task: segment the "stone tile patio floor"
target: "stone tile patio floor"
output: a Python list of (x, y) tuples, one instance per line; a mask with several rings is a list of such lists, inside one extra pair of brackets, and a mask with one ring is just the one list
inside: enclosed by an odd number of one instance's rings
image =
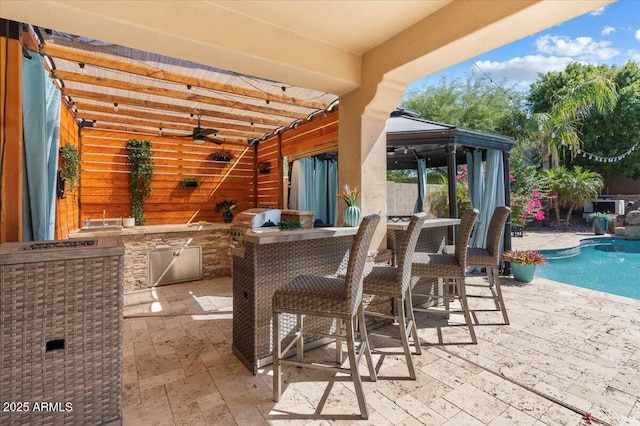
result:
[[(124, 425), (305, 425), (309, 424), (442, 425), (587, 425), (583, 412), (591, 413), (591, 424), (640, 425), (640, 301), (539, 279), (525, 285), (503, 277), (502, 284), (511, 325), (501, 325), (500, 312), (483, 311), (485, 299), (470, 300), (479, 344), (467, 344), (469, 337), (465, 327), (446, 326), (441, 317), (418, 314), (418, 325), (424, 354), (415, 357), (417, 381), (408, 380), (405, 362), (397, 347), (388, 345), (388, 340), (373, 338), (379, 381), (364, 384), (371, 416), (366, 421), (359, 419), (356, 397), (349, 377), (286, 367), (283, 397), (277, 404), (272, 401), (272, 370), (266, 366), (254, 377), (231, 352), (232, 294), (230, 278), (176, 284), (125, 295), (123, 401)], [(573, 246), (588, 234), (526, 232), (524, 238), (513, 238), (513, 248), (556, 248)], [(330, 345), (313, 350), (312, 356), (334, 353)], [(462, 318), (452, 315), (449, 324), (462, 324)], [(475, 275), (468, 282), (484, 281), (483, 276)]]

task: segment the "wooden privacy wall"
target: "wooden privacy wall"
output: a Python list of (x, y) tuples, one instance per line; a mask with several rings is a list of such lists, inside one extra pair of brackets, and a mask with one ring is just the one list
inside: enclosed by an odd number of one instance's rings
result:
[(281, 149), (282, 155), (294, 159), (315, 155), (322, 153), (337, 151), (338, 147), (338, 123), (339, 115), (337, 111), (327, 113), (325, 116), (315, 118), (311, 121), (303, 124), (294, 129), (286, 131), (282, 135)]
[[(67, 185), (64, 198), (57, 200), (56, 206), (55, 239), (66, 239), (70, 231), (81, 227), (79, 211), (79, 184), (73, 192), (69, 190)], [(60, 135), (59, 146), (60, 148), (70, 143), (78, 147), (78, 126), (71, 112), (64, 106), (62, 105), (60, 119)], [(61, 159), (58, 158), (59, 163), (58, 170), (60, 170), (60, 165)]]
[(257, 205), (261, 207), (273, 207), (284, 208), (283, 191), (287, 189), (283, 187), (283, 168), (282, 159), (285, 155), (290, 160), (327, 152), (337, 152), (338, 142), (338, 111), (328, 113), (322, 117), (317, 117), (300, 125), (294, 129), (289, 129), (278, 135), (261, 142), (258, 146), (257, 163), (270, 163), (270, 173), (264, 173), (258, 172), (257, 183)]
[[(127, 161), (126, 141), (130, 139), (143, 139), (151, 142), (154, 165), (154, 175), (150, 197), (145, 201), (144, 210), (147, 225), (162, 224), (175, 224), (201, 221), (222, 222), (222, 214), (215, 212), (215, 204), (224, 199), (236, 201), (239, 211), (252, 207), (254, 198), (254, 146), (195, 144), (188, 138), (183, 139), (115, 132), (84, 127), (81, 132), (81, 189), (80, 200), (81, 220), (92, 218), (102, 218), (104, 212), (107, 218), (130, 217), (130, 207), (128, 183), (130, 171)], [(235, 157), (228, 163), (213, 160), (212, 153), (221, 148), (230, 150)], [(184, 177), (197, 177), (201, 183), (199, 188), (183, 188), (179, 181)]]
[(257, 180), (257, 207), (282, 208), (282, 182), (283, 176), (282, 163), (282, 159), (280, 155), (280, 137), (276, 136), (260, 143), (258, 146), (257, 165), (258, 169)]

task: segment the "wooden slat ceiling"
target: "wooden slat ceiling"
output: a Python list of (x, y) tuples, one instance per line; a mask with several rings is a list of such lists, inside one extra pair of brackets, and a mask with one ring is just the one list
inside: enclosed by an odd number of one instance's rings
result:
[(221, 142), (246, 145), (249, 140), (261, 140), (274, 134), (277, 129), (294, 126), (320, 111), (327, 110), (338, 98), (334, 95), (240, 74), (58, 32), (36, 28), (40, 43), (40, 53), (52, 60), (45, 61), (53, 79), (61, 82), (64, 98), (75, 113), (77, 119), (96, 128), (178, 137), (188, 140), (200, 117), (202, 128), (216, 130), (210, 136)]

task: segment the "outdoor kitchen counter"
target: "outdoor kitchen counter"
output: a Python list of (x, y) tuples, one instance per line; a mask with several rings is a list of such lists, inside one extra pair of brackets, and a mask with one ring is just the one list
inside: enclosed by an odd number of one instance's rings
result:
[[(349, 252), (358, 229), (357, 227), (329, 227), (304, 230), (285, 231), (275, 230), (252, 230), (233, 237), (237, 245), (233, 250), (233, 351), (244, 364), (255, 374), (259, 368), (272, 362), (272, 320), (272, 297), (277, 288), (301, 274), (332, 275), (345, 272)], [(295, 323), (295, 316), (282, 315), (281, 338), (290, 339)], [(312, 329), (327, 330), (331, 325), (327, 319), (307, 318), (306, 325)], [(310, 339), (305, 340), (309, 346), (320, 345), (323, 341)]]
[(110, 227), (72, 231), (69, 235), (69, 239), (88, 239), (112, 236), (120, 237), (125, 246), (124, 267), (124, 291), (128, 292), (147, 288), (164, 283), (185, 281), (198, 278), (198, 273), (193, 276), (175, 278), (169, 274), (163, 275), (164, 281), (159, 281), (156, 275), (150, 266), (152, 257), (163, 251), (175, 250), (185, 255), (184, 249), (193, 250), (200, 248), (201, 257), (196, 255), (198, 262), (201, 258), (200, 278), (209, 278), (227, 276), (231, 275), (231, 253), (229, 241), (229, 232), (231, 224), (223, 223), (214, 223), (196, 224), (170, 224), (137, 226), (129, 228)]

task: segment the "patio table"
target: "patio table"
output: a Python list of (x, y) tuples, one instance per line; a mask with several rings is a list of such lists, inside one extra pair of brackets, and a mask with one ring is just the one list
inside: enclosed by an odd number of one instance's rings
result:
[[(232, 348), (237, 357), (256, 375), (259, 368), (272, 362), (272, 297), (276, 289), (300, 274), (331, 275), (339, 273), (346, 268), (349, 251), (358, 229), (357, 227), (327, 227), (305, 230), (283, 231), (276, 230), (253, 231), (243, 235), (240, 247), (233, 249), (233, 339)], [(282, 315), (281, 337), (286, 345), (293, 332), (296, 318), (292, 315)], [(334, 326), (332, 321), (324, 318), (308, 318), (305, 322), (305, 329), (325, 330)], [(305, 347), (309, 348), (326, 343), (327, 339), (307, 339)]]

